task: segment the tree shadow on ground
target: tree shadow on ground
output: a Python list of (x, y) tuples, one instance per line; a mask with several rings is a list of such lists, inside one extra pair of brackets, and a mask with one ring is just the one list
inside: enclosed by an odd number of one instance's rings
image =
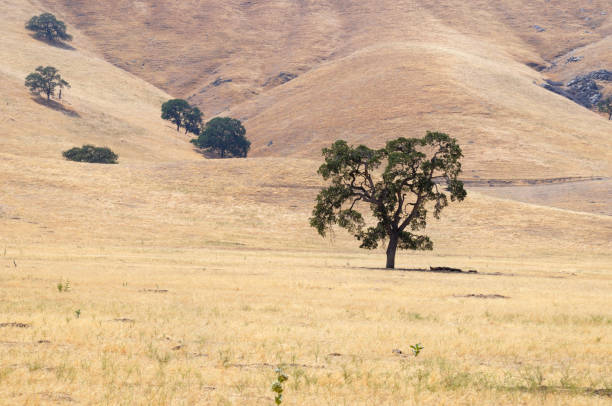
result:
[(218, 153), (208, 150), (195, 147), (194, 146), (193, 150), (207, 159), (226, 159), (221, 157)]
[(30, 37), (41, 42), (54, 47), (61, 49), (74, 51), (76, 48), (64, 42), (52, 41), (47, 40), (47, 39), (36, 36), (36, 34), (30, 34)]
[(464, 270), (456, 268), (444, 267), (430, 267), (429, 269), (421, 268), (396, 268), (392, 269), (375, 267), (360, 267), (361, 269), (376, 270), (390, 271), (403, 272), (414, 272), (437, 273), (441, 273), (464, 274), (479, 274), (479, 272), (475, 270)]
[(48, 100), (40, 96), (36, 97), (33, 97), (32, 100), (39, 104), (52, 109), (60, 112), (68, 116), (73, 117), (80, 117), (79, 113), (74, 110), (67, 107), (60, 103), (53, 100)]

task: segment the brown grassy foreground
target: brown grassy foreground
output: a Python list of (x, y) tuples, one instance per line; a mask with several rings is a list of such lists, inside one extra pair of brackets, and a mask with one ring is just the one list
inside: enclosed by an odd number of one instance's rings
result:
[[(604, 405), (610, 403), (612, 316), (609, 311), (611, 283), (610, 273), (576, 271), (585, 265), (584, 260), (536, 263), (517, 259), (505, 261), (483, 257), (403, 257), (413, 267), (445, 262), (503, 273), (499, 275), (456, 275), (378, 270), (382, 257), (353, 253), (308, 252), (296, 250), (122, 248), (118, 247), (9, 248), (1, 263), (0, 322), (26, 322), (30, 328), (0, 327), (0, 404), (165, 404), (272, 405), (271, 386), (275, 366), (282, 364), (290, 377), (285, 394), (287, 405), (484, 404)], [(412, 356), (409, 345), (419, 343), (426, 347), (418, 357)], [(471, 294), (499, 294), (509, 298), (460, 297)], [(56, 284), (70, 282), (69, 292), (58, 292)]]

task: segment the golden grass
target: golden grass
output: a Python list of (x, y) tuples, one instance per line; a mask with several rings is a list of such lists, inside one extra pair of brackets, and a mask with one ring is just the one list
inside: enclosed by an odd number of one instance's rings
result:
[[(536, 177), (607, 175), (611, 170), (610, 122), (539, 86), (547, 77), (566, 80), (576, 74), (609, 67), (612, 62), (609, 46), (612, 33), (612, 11), (607, 0), (557, 0), (550, 2), (522, 0), (364, 1), (357, 3), (337, 1), (297, 2), (284, 0), (262, 2), (226, 1), (134, 1), (44, 0), (44, 5), (64, 13), (66, 18), (90, 38), (109, 60), (175, 95), (188, 97), (202, 108), (208, 118), (215, 114), (230, 114), (243, 120), (253, 143), (252, 156), (284, 156), (317, 158), (321, 148), (336, 138), (378, 145), (399, 135), (414, 136), (432, 129), (449, 132), (463, 143), (469, 175), (485, 177)], [(540, 74), (525, 66), (525, 62), (551, 63), (560, 54), (556, 70)], [(300, 75), (287, 84), (273, 88), (264, 85), (283, 71)], [(565, 64), (569, 50), (584, 46), (577, 53), (585, 57), (580, 63)], [(546, 27), (546, 32), (537, 32), (534, 25)], [(218, 78), (232, 82), (212, 85)]]
[[(557, 189), (544, 198), (520, 196), (527, 204), (470, 191), (466, 202), (448, 208), (441, 221), (432, 221), (428, 230), (437, 247), (432, 253), (400, 253), (398, 267), (453, 266), (480, 271), (476, 275), (381, 271), (384, 251), (364, 252), (341, 231), (331, 241), (320, 238), (306, 223), (321, 181), (315, 174), (318, 161), (306, 158), (330, 137), (308, 133), (304, 110), (326, 126), (338, 123), (316, 100), (327, 100), (347, 126), (347, 138), (358, 128), (366, 128), (352, 140), (378, 144), (389, 134), (419, 133), (422, 125), (403, 117), (410, 104), (428, 126), (448, 123), (466, 146), (467, 176), (520, 177), (610, 175), (610, 147), (602, 120), (526, 83), (539, 77), (528, 69), (485, 59), (489, 45), (476, 46), (475, 39), (456, 34), (457, 47), (439, 45), (455, 31), (433, 32), (430, 47), (413, 43), (374, 45), (342, 56), (355, 73), (333, 61), (236, 109), (264, 109), (248, 124), (262, 129), (275, 114), (284, 119), (267, 130), (281, 134), (297, 122), (294, 141), (278, 136), (274, 141), (298, 158), (272, 156), (235, 160), (206, 160), (194, 152), (187, 140), (159, 118), (159, 106), (168, 94), (98, 58), (93, 42), (74, 30), (76, 51), (50, 47), (29, 37), (22, 22), (43, 8), (35, 1), (0, 0), (0, 106), (0, 360), (0, 404), (251, 405), (272, 404), (273, 368), (282, 364), (290, 377), (285, 394), (287, 405), (501, 404), (590, 405), (610, 404), (612, 315), (610, 311), (612, 217), (579, 211), (584, 208)], [(39, 64), (56, 65), (73, 86), (66, 94), (65, 106), (79, 114), (71, 116), (36, 103), (23, 88), (23, 78)], [(120, 154), (120, 165), (89, 165), (62, 160), (61, 151), (86, 142), (110, 147)], [(386, 100), (362, 107), (350, 97), (341, 98), (356, 83), (374, 94), (391, 92), (418, 100), (393, 109)], [(397, 67), (420, 76), (431, 69), (423, 85), (388, 83)], [(571, 196), (600, 196), (594, 212), (608, 203), (606, 190), (582, 183)], [(349, 8), (356, 21), (368, 21), (375, 6)], [(446, 98), (433, 108), (425, 93), (428, 83)], [(555, 121), (532, 107), (542, 102), (559, 118)], [(398, 8), (387, 2), (378, 18), (393, 17)], [(488, 143), (459, 130), (475, 125)], [(372, 127), (348, 120), (369, 113)], [(426, 348), (416, 358), (408, 346), (419, 342)], [(464, 296), (471, 294), (504, 295), (505, 300)], [(478, 81), (469, 82), (468, 67), (477, 67)], [(378, 85), (362, 80), (375, 72), (381, 76)], [(447, 118), (458, 105), (470, 114)], [(500, 96), (488, 91), (510, 79)], [(482, 109), (491, 109), (491, 118), (476, 119)], [(377, 124), (385, 134), (369, 142)], [(266, 133), (255, 131), (254, 140), (268, 141)], [(443, 63), (449, 55), (458, 63), (452, 68)], [(56, 286), (68, 282), (71, 289), (61, 293)], [(404, 61), (415, 54), (423, 58), (409, 64)], [(75, 9), (95, 3), (75, 1)], [(389, 65), (373, 69), (385, 57)]]
[[(289, 376), (284, 405), (386, 404), (609, 404), (611, 343), (612, 317), (609, 310), (610, 275), (557, 273), (551, 264), (531, 263), (538, 271), (523, 272), (524, 262), (514, 261), (502, 265), (487, 258), (473, 258), (472, 264), (488, 263), (496, 270), (513, 270), (515, 275), (453, 275), (383, 271), (375, 268), (381, 261), (371, 255), (264, 250), (115, 248), (30, 250), (9, 248), (5, 258), (17, 256), (18, 268), (3, 267), (0, 320), (30, 323), (32, 328), (2, 328), (0, 382), (2, 404), (40, 404), (63, 396), (84, 404), (272, 404), (273, 367), (283, 365)], [(509, 299), (461, 298), (469, 294), (502, 294)], [(409, 345), (420, 343), (425, 347), (418, 357), (412, 356)], [(68, 293), (56, 290), (59, 281), (71, 281)], [(420, 256), (410, 256), (411, 264), (423, 265), (429, 262)]]

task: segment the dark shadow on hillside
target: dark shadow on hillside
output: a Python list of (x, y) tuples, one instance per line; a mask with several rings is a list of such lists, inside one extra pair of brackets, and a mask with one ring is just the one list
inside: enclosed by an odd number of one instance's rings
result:
[(79, 113), (67, 107), (60, 103), (53, 100), (48, 100), (45, 98), (39, 96), (31, 99), (37, 103), (44, 106), (60, 112), (71, 117), (80, 117)]
[(212, 151), (203, 149), (194, 146), (193, 150), (207, 159), (227, 159), (225, 158), (221, 158), (220, 155)]
[(73, 51), (77, 49), (76, 48), (64, 42), (49, 41), (49, 40), (42, 38), (37, 37), (36, 34), (29, 34), (32, 38), (48, 45), (51, 46), (61, 49), (69, 50)]

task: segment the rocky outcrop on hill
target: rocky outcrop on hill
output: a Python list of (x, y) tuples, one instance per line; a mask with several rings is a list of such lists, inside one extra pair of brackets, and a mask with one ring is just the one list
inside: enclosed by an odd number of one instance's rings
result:
[(578, 76), (571, 80), (564, 86), (562, 82), (555, 82), (547, 80), (543, 87), (553, 92), (561, 95), (587, 108), (591, 108), (597, 104), (603, 97), (601, 90), (596, 81), (601, 81), (612, 82), (612, 71), (601, 69), (603, 70), (594, 71), (587, 74)]

